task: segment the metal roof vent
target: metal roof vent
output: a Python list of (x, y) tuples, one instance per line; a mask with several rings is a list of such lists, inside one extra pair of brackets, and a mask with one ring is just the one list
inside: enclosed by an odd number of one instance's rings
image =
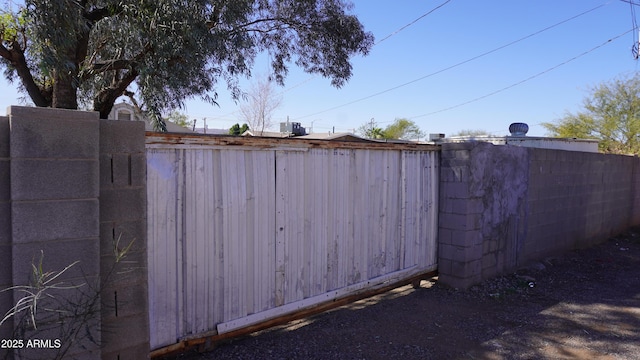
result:
[(524, 137), (528, 131), (529, 129), (528, 125), (525, 123), (513, 123), (509, 125), (509, 130), (512, 136)]

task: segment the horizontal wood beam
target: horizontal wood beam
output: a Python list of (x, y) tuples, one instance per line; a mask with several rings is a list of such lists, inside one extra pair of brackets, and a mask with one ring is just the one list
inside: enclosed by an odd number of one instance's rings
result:
[(150, 354), (151, 359), (159, 359), (185, 352), (196, 347), (201, 351), (205, 351), (211, 349), (219, 342), (230, 339), (235, 338), (307, 317), (331, 310), (354, 302), (363, 299), (384, 293), (399, 287), (411, 284), (416, 287), (420, 280), (430, 279), (438, 274), (437, 270), (431, 270), (412, 275), (412, 276), (353, 294), (320, 303), (255, 324), (244, 327), (221, 334), (216, 331), (209, 333), (203, 333), (197, 338), (183, 340), (175, 344), (154, 350)]
[(392, 150), (429, 151), (440, 151), (440, 146), (430, 144), (407, 142), (400, 142), (362, 139), (362, 141), (349, 141), (291, 138), (276, 138), (241, 136), (221, 135), (186, 134), (182, 133), (168, 133), (146, 132), (146, 144), (148, 148), (160, 148), (164, 145), (172, 145), (171, 149), (182, 148), (193, 148), (197, 147), (206, 148), (222, 148), (229, 149), (236, 147), (253, 147), (257, 150), (271, 149), (276, 150), (299, 150), (303, 151), (316, 148), (331, 149), (369, 149)]

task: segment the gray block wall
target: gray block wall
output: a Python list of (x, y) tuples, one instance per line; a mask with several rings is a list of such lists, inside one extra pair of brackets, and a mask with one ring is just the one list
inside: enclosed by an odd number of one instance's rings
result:
[[(30, 338), (46, 337), (50, 340), (61, 340), (61, 347), (57, 349), (24, 349), (16, 354), (17, 358), (54, 358), (63, 353), (66, 358), (90, 358), (99, 356), (100, 328), (91, 329), (87, 337), (82, 336), (82, 340), (72, 343), (66, 334), (73, 328), (84, 325), (75, 312), (96, 313), (99, 309), (99, 297), (96, 301), (91, 289), (99, 285), (99, 263), (94, 260), (98, 258), (99, 244), (99, 197), (98, 176), (99, 124), (97, 114), (62, 110), (55, 111), (24, 107), (10, 107), (9, 111), (10, 139), (11, 228), (13, 285), (24, 285), (32, 283), (32, 265), (42, 263), (43, 272), (58, 272), (77, 261), (79, 262), (55, 280), (68, 289), (52, 289), (44, 291), (54, 297), (42, 296), (36, 320), (39, 329), (13, 335), (26, 341)], [(26, 294), (14, 289), (13, 296), (14, 304)], [(55, 308), (61, 312), (42, 310), (46, 308)], [(55, 328), (58, 320), (63, 326)], [(20, 329), (16, 320), (15, 329)]]
[(640, 224), (639, 208), (640, 200), (640, 158), (636, 157), (508, 146), (500, 146), (479, 142), (443, 144), (440, 185), (439, 260), (440, 281), (454, 287), (466, 288), (485, 279), (514, 270), (531, 262), (570, 250), (595, 244)]
[[(5, 289), (12, 286), (12, 278), (11, 215), (10, 172), (9, 117), (0, 117), (0, 289)], [(13, 292), (11, 291), (0, 292), (0, 319), (4, 316), (5, 312), (13, 305)], [(10, 321), (0, 327), (0, 339), (10, 339), (13, 329), (13, 322)], [(2, 354), (0, 349), (0, 358)]]
[[(144, 127), (142, 123), (133, 122), (112, 126), (110, 121), (98, 119), (98, 113), (67, 110), (24, 107), (9, 107), (8, 116), (0, 118), (0, 288), (33, 285), (32, 266), (42, 261), (42, 271), (50, 277), (75, 263), (52, 283), (60, 286), (47, 288), (40, 300), (36, 319), (37, 329), (27, 329), (15, 319), (0, 326), (0, 338), (26, 341), (35, 338), (59, 342), (60, 347), (25, 349), (9, 353), (9, 358), (122, 359), (145, 359), (149, 355), (146, 282), (146, 256), (141, 255), (146, 247), (145, 223), (146, 219), (144, 140)], [(0, 293), (0, 312), (2, 316), (25, 295), (23, 291), (15, 290)], [(114, 249), (116, 245), (122, 250), (132, 238), (136, 240), (125, 256), (117, 262)], [(120, 243), (113, 240), (116, 231), (122, 234)], [(0, 358), (4, 358), (8, 350), (2, 349)], [(46, 306), (60, 311), (45, 311)]]
[[(104, 345), (102, 352), (102, 359), (143, 359), (149, 357), (149, 336), (146, 241), (146, 166), (144, 122), (100, 120), (100, 222), (101, 244), (100, 243), (102, 283), (102, 337)], [(124, 252), (124, 258), (116, 264), (114, 251)]]
[(519, 250), (524, 237), (524, 223), (527, 197), (529, 164), (527, 149), (518, 147), (496, 146), (486, 143), (477, 142), (473, 143), (443, 144), (441, 156), (439, 232), (439, 280), (454, 287), (464, 288), (513, 268), (518, 262)]
[(640, 224), (640, 157), (636, 155), (633, 166), (632, 183), (632, 193), (636, 195), (631, 199), (633, 204), (632, 208), (631, 223), (634, 224)]
[(629, 227), (640, 223), (633, 213), (638, 197), (637, 177), (633, 175), (637, 170), (639, 162), (637, 157), (577, 152), (536, 149), (530, 153), (530, 193), (528, 207), (527, 239), (524, 243), (523, 261), (539, 259), (566, 249), (572, 249), (591, 245), (624, 231)]

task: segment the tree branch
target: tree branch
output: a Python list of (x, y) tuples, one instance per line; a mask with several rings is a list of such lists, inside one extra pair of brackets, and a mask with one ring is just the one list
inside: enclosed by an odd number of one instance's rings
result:
[(36, 83), (29, 68), (23, 51), (18, 42), (15, 40), (11, 42), (11, 47), (7, 48), (2, 44), (0, 44), (0, 56), (6, 59), (15, 69), (22, 82), (24, 87), (36, 106), (41, 107), (46, 107), (51, 105), (51, 99), (45, 96), (46, 89), (41, 89)]
[(84, 80), (91, 75), (108, 71), (119, 70), (128, 70), (135, 69), (139, 60), (140, 60), (154, 49), (149, 43), (132, 59), (117, 59), (99, 62), (88, 65), (86, 69), (81, 76), (81, 79)]
[[(284, 29), (291, 28), (298, 28), (306, 26), (299, 22), (292, 21), (289, 19), (277, 17), (275, 18), (270, 18), (258, 19), (238, 26), (229, 31), (230, 34), (234, 34), (239, 32), (246, 31), (266, 33), (270, 32), (274, 30)], [(261, 24), (263, 23), (276, 23), (273, 25), (265, 29), (251, 28), (251, 26)]]
[(94, 23), (105, 18), (119, 14), (122, 10), (122, 5), (117, 5), (115, 9), (110, 9), (106, 7), (100, 8), (96, 8), (90, 11), (83, 11), (83, 17), (88, 20)]
[[(85, 61), (88, 53), (88, 45), (91, 31), (92, 31), (95, 23), (103, 19), (117, 14), (122, 11), (122, 6), (117, 4), (115, 11), (106, 7), (100, 8), (96, 8), (90, 11), (83, 10), (83, 16), (88, 22), (88, 29), (79, 36), (76, 57), (76, 63), (80, 64)], [(82, 1), (81, 5), (83, 9), (87, 6), (87, 1)]]
[(124, 70), (132, 68), (134, 65), (134, 61), (125, 59), (118, 59), (112, 60), (107, 61), (97, 62), (91, 65), (90, 69), (89, 69), (91, 73), (99, 73), (107, 71), (116, 70)]
[(107, 118), (117, 98), (124, 94), (129, 85), (136, 79), (139, 74), (135, 69), (131, 69), (127, 74), (111, 86), (100, 91), (96, 96), (94, 102), (94, 111), (98, 111), (100, 114), (100, 118), (105, 119)]

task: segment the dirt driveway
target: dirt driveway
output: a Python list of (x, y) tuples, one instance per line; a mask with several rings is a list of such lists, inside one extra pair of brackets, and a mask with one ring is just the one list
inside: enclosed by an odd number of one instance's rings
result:
[(438, 285), (437, 280), (423, 281), (420, 289), (405, 287), (315, 316), (219, 345), (213, 352), (181, 355), (179, 359), (462, 359), (640, 359), (640, 228), (623, 235), (609, 240), (598, 246), (568, 253), (560, 257), (547, 259), (533, 267), (508, 276), (492, 279), (465, 292)]

